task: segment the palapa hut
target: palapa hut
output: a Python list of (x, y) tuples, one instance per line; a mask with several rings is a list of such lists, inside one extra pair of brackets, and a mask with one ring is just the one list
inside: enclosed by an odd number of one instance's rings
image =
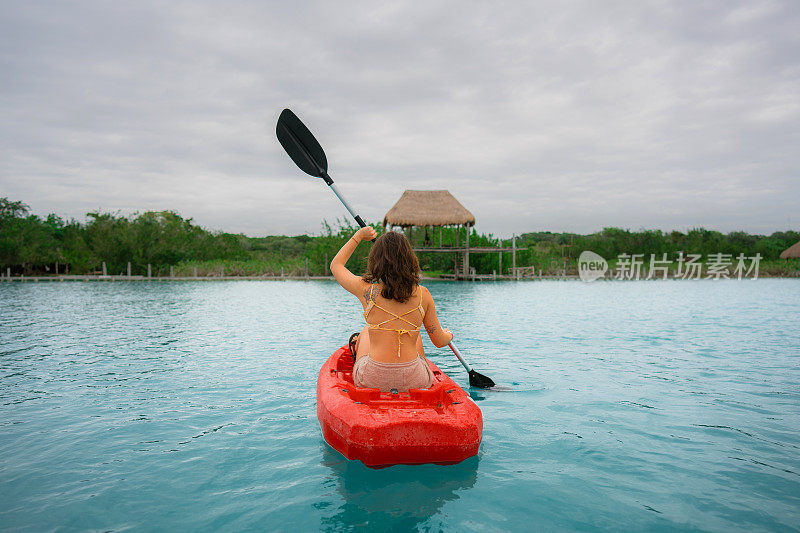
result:
[(800, 258), (800, 241), (784, 251), (780, 254), (780, 258), (785, 259), (796, 258)]
[(388, 211), (383, 220), (384, 228), (388, 226), (408, 228), (415, 226), (423, 227), (428, 226), (440, 227), (445, 226), (474, 226), (476, 217), (446, 190), (438, 190), (424, 191), (406, 190), (394, 206)]
[[(453, 226), (458, 228), (457, 238), (460, 239), (461, 227), (466, 227), (466, 235), (463, 248), (457, 240), (456, 248), (443, 249), (440, 235), (439, 248), (428, 248), (423, 251), (454, 252), (463, 252), (462, 271), (465, 275), (469, 273), (469, 228), (475, 225), (475, 216), (446, 190), (432, 190), (428, 191), (406, 190), (393, 207), (388, 211), (383, 220), (383, 227), (400, 227), (408, 231), (409, 237), (413, 237), (413, 227), (425, 228), (427, 238), (427, 228)], [(426, 237), (426, 246), (431, 244)]]
[[(388, 211), (383, 220), (383, 227), (400, 227), (407, 231), (413, 243), (413, 227), (424, 228), (425, 236), (423, 247), (415, 246), (415, 252), (456, 254), (454, 278), (480, 279), (484, 278), (497, 279), (496, 273), (479, 275), (470, 272), (469, 259), (471, 253), (497, 253), (500, 276), (503, 276), (503, 253), (511, 252), (511, 267), (509, 273), (519, 279), (522, 268), (516, 267), (516, 251), (527, 249), (516, 247), (516, 238), (512, 239), (512, 248), (503, 248), (501, 243), (499, 247), (470, 247), (470, 230), (475, 224), (475, 217), (448, 190), (438, 190), (422, 191), (406, 190), (393, 207)], [(443, 245), (441, 227), (453, 227), (457, 228), (455, 246), (451, 243)], [(428, 233), (428, 227), (440, 227), (438, 247), (432, 243)], [(466, 229), (462, 245), (461, 239), (461, 227)], [(462, 265), (457, 264), (460, 256)]]

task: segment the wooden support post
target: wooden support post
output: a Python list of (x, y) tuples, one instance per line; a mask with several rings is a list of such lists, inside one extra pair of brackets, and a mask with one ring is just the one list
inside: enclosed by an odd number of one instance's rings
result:
[(281, 279), (284, 280), (285, 280), (284, 271), (284, 267), (281, 267)]
[(518, 277), (516, 271), (516, 236), (512, 234), (512, 275), (518, 279)]
[(174, 272), (173, 265), (170, 265), (170, 269), (169, 274), (170, 278), (173, 278), (174, 276)]
[(149, 279), (152, 277), (151, 264), (148, 264), (147, 267), (147, 278)]
[(107, 272), (106, 261), (102, 262), (102, 274), (104, 277), (107, 276)]
[(7, 267), (6, 271), (6, 275), (9, 279), (10, 281), (11, 276), (10, 267)]
[(222, 267), (220, 267), (220, 277), (223, 278), (224, 276), (224, 266)]
[(127, 264), (127, 277), (131, 278), (131, 264), (129, 261)]
[[(468, 225), (465, 225), (466, 232), (465, 241), (464, 264), (464, 271), (467, 275), (471, 272), (469, 262), (469, 249), (470, 233), (470, 229)], [(473, 279), (474, 281), (474, 276)]]
[(197, 266), (193, 267), (193, 277), (196, 278), (198, 277)]
[[(457, 280), (459, 276), (458, 259), (458, 251), (456, 251), (456, 256), (454, 268), (454, 272)], [(459, 225), (457, 226), (456, 227), (456, 248), (460, 248), (460, 225)]]
[(324, 257), (324, 275), (328, 276), (328, 256), (327, 252), (325, 252)]
[(493, 280), (496, 281), (497, 277), (496, 270), (493, 270)]
[(502, 258), (503, 260), (502, 243), (502, 239), (500, 242), (500, 246), (501, 250), (498, 254), (499, 258), (498, 265), (498, 269), (500, 273), (500, 274), (502, 278), (503, 273)]

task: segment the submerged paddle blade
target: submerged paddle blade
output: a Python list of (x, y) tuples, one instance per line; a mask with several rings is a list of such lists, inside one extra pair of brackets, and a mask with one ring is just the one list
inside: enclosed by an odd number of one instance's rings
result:
[(284, 109), (279, 117), (276, 128), (276, 134), (279, 141), (287, 153), (299, 168), (310, 175), (321, 178), (327, 175), (327, 159), (321, 146), (310, 131), (290, 109)]
[(490, 388), (495, 386), (495, 383), (490, 378), (479, 373), (471, 369), (468, 373), (470, 386), (481, 388)]
[(495, 383), (488, 377), (474, 371), (471, 366), (467, 363), (465, 359), (453, 342), (451, 341), (448, 345), (461, 363), (468, 372), (470, 386), (481, 388), (490, 388), (495, 386)]

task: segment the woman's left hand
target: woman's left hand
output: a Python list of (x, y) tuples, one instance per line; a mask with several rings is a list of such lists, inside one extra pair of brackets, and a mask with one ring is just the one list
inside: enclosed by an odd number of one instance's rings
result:
[(357, 231), (354, 237), (358, 242), (367, 240), (371, 241), (377, 237), (377, 232), (373, 228), (369, 226), (365, 226)]

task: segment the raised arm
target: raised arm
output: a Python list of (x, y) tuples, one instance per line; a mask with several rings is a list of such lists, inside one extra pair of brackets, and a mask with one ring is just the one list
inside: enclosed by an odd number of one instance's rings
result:
[(362, 297), (364, 283), (361, 277), (350, 272), (345, 265), (358, 245), (363, 240), (371, 240), (375, 238), (377, 234), (373, 228), (367, 226), (358, 230), (342, 247), (330, 263), (331, 272), (339, 284), (348, 291), (360, 298)]
[(453, 334), (446, 328), (442, 328), (437, 315), (434, 301), (429, 291), (425, 287), (420, 287), (422, 294), (423, 305), (425, 312), (423, 323), (432, 343), (438, 348), (445, 346), (450, 343), (453, 338)]

